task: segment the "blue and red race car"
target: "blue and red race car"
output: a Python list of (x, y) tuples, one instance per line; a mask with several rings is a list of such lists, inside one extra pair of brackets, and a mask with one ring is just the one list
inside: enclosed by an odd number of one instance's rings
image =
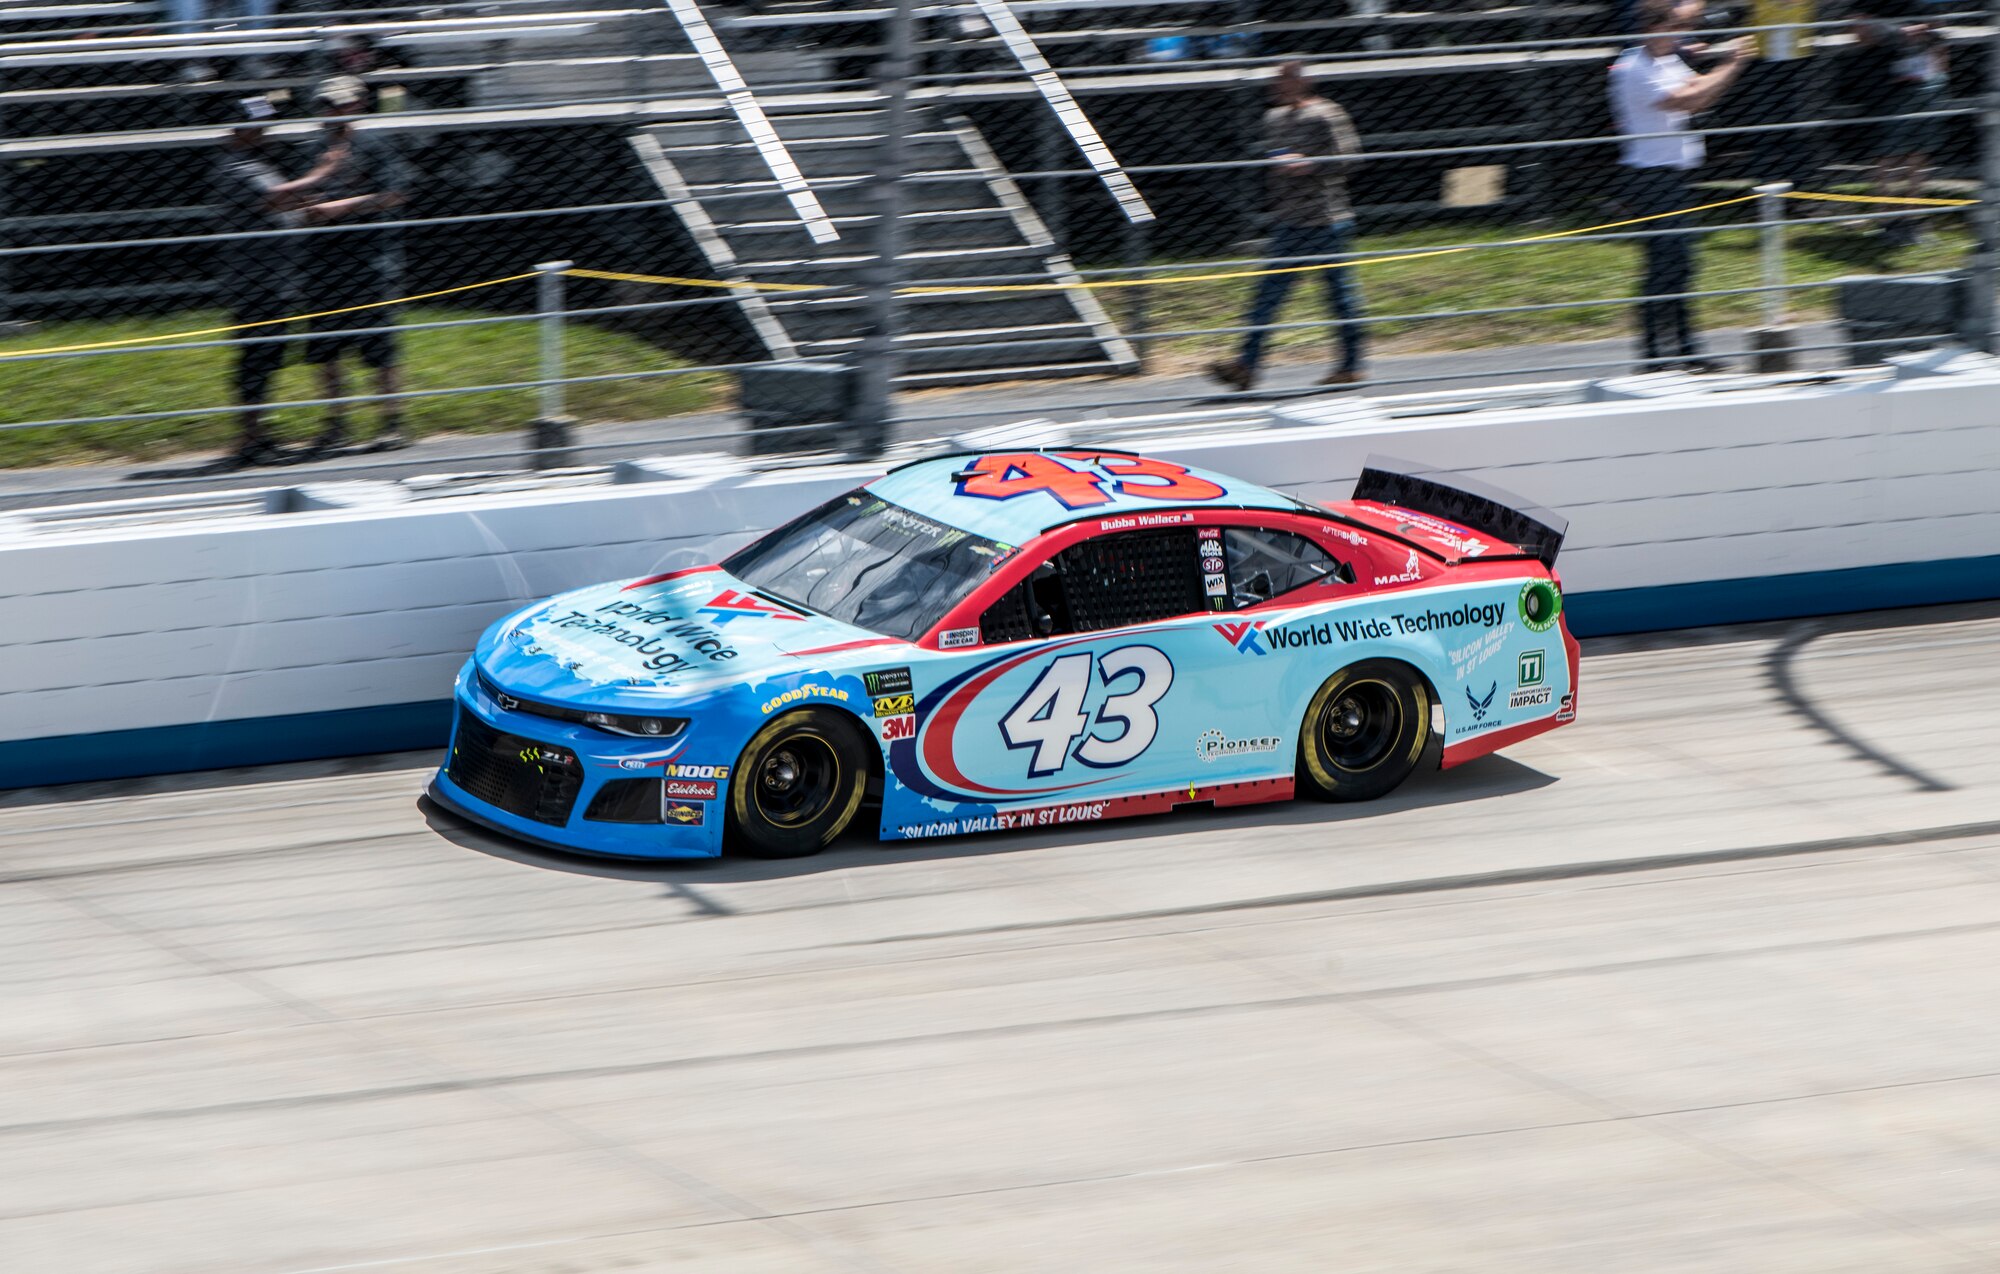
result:
[(1566, 527), (1559, 518), (1494, 494), (1371, 465), (1349, 501), (1322, 508), (1214, 473), (1123, 452), (1084, 449), (953, 456), (910, 463), (767, 534), (720, 564), (568, 592), (495, 623), (459, 675), (451, 750), (431, 789), (446, 806), (524, 840), (583, 853), (648, 858), (711, 857), (730, 847), (768, 858), (817, 853), (870, 807), (882, 839), (916, 838), (1308, 797), (1335, 801), (1377, 798), (1401, 784), (1441, 733), (1440, 764), (1453, 766), (1575, 719), (1578, 648), (1565, 629), (1554, 562)]

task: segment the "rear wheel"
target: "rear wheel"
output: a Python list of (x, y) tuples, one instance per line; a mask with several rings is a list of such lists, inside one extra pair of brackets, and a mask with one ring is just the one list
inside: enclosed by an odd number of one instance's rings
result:
[(816, 854), (844, 831), (863, 799), (868, 773), (855, 730), (842, 715), (829, 709), (808, 708), (767, 723), (752, 737), (732, 775), (727, 839), (732, 847), (757, 858), (790, 858)]
[(1390, 661), (1378, 660), (1356, 664), (1335, 674), (1317, 691), (1305, 714), (1300, 737), (1298, 769), (1299, 793), (1319, 800), (1352, 801), (1375, 799), (1395, 789), (1416, 768), (1430, 736), (1431, 700), (1427, 684), (1411, 667)]

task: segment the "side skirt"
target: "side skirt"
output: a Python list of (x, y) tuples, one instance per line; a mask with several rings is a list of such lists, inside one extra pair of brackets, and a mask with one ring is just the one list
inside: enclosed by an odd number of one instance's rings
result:
[(945, 817), (921, 823), (884, 824), (881, 833), (883, 840), (914, 839), (992, 831), (1007, 831), (1166, 813), (1188, 805), (1208, 805), (1221, 808), (1290, 800), (1294, 797), (1295, 778), (1290, 774), (1270, 778), (1203, 785), (1198, 783), (1165, 791), (994, 811), (990, 814)]

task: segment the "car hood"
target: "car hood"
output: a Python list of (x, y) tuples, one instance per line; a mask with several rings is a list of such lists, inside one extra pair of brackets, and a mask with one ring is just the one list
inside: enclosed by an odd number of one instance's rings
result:
[(662, 690), (694, 698), (724, 686), (810, 671), (844, 651), (905, 644), (900, 641), (787, 605), (750, 587), (717, 567), (663, 577), (602, 585), (562, 594), (500, 621), (482, 638), (476, 657), (481, 670), (496, 684), (518, 694), (586, 704), (659, 703)]

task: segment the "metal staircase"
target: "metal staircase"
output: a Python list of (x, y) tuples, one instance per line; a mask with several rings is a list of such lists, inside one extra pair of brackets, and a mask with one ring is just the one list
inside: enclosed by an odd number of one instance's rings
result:
[[(1089, 290), (977, 129), (965, 120), (917, 113), (920, 130), (906, 141), (907, 168), (916, 177), (904, 189), (903, 276), (917, 286), (981, 279), (1056, 285), (1045, 291), (912, 295), (903, 302), (902, 388), (1124, 372), (1136, 368), (1135, 353)], [(867, 305), (859, 290), (870, 252), (865, 226), (872, 211), (868, 189), (884, 113), (871, 108), (771, 114), (772, 122), (841, 234), (839, 241), (815, 245), (740, 127), (727, 117), (652, 125), (631, 138), (639, 158), (693, 235), (714, 277), (743, 285), (734, 293), (745, 317), (773, 360), (841, 355), (857, 347)], [(846, 285), (843, 295), (823, 297), (756, 291), (759, 282)]]

